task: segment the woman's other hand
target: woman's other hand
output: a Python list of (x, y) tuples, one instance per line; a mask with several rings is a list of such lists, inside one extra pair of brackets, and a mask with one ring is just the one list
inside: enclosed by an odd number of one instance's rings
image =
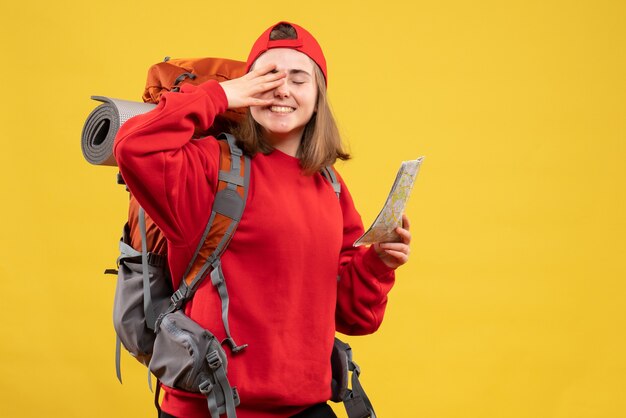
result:
[(401, 236), (401, 242), (387, 243), (375, 243), (374, 248), (381, 259), (387, 266), (394, 269), (404, 264), (408, 261), (410, 253), (410, 249), (411, 235), (409, 231), (410, 225), (406, 214), (403, 214), (402, 219), (402, 227), (396, 228), (396, 232)]
[(272, 99), (260, 99), (263, 94), (276, 88), (282, 84), (287, 73), (282, 72), (277, 72), (275, 64), (269, 64), (251, 71), (244, 76), (234, 79), (225, 81), (220, 83), (227, 97), (229, 109), (256, 106), (267, 106), (272, 103)]

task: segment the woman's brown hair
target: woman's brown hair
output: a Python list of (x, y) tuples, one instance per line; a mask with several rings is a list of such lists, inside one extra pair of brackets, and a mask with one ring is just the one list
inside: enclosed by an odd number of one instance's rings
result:
[[(317, 65), (312, 61), (314, 69), (318, 93), (317, 97), (316, 110), (305, 127), (297, 156), (304, 173), (310, 175), (320, 171), (323, 167), (334, 164), (337, 159), (348, 160), (351, 156), (344, 151), (339, 132), (327, 99), (325, 79), (324, 75)], [(265, 154), (272, 152), (273, 148), (263, 140), (263, 134), (261, 126), (254, 120), (248, 108), (243, 121), (235, 130), (234, 134), (238, 138), (240, 145), (248, 155), (254, 155), (258, 152)], [(285, 24), (280, 24), (273, 29), (270, 35), (270, 39), (297, 39), (295, 30), (292, 26)]]

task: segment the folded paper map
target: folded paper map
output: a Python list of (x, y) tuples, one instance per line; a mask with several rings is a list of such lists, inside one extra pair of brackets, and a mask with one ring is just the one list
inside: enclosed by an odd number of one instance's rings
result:
[(402, 226), (402, 216), (407, 202), (424, 157), (421, 157), (415, 160), (402, 162), (402, 163), (385, 204), (381, 211), (371, 226), (360, 238), (355, 241), (354, 246), (367, 245), (380, 242), (400, 242), (402, 238), (394, 231), (397, 227)]

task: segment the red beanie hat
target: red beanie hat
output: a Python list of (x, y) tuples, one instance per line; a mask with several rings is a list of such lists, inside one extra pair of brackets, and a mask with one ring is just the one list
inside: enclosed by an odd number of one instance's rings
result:
[[(246, 67), (246, 72), (248, 72), (256, 59), (262, 54), (272, 48), (286, 48), (293, 49), (305, 54), (315, 62), (321, 70), (324, 75), (326, 84), (328, 83), (326, 61), (320, 46), (314, 37), (307, 31), (303, 28), (295, 24), (289, 22), (281, 21), (267, 29), (257, 40), (254, 44), (247, 60)], [(270, 40), (270, 34), (273, 29), (280, 24), (286, 24), (292, 26), (296, 32), (297, 39), (290, 39)]]

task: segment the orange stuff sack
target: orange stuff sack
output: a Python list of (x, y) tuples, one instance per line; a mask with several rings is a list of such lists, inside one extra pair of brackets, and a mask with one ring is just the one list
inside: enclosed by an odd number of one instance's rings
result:
[[(222, 58), (171, 59), (167, 56), (164, 61), (153, 65), (149, 68), (142, 100), (147, 103), (158, 103), (162, 94), (171, 91), (178, 91), (183, 84), (198, 85), (209, 80), (215, 80), (220, 82), (244, 76), (246, 63), (239, 61)], [(232, 127), (240, 122), (245, 114), (244, 109), (230, 109), (217, 117), (212, 128), (208, 132), (196, 133), (200, 135), (217, 135), (222, 132), (230, 132)]]

